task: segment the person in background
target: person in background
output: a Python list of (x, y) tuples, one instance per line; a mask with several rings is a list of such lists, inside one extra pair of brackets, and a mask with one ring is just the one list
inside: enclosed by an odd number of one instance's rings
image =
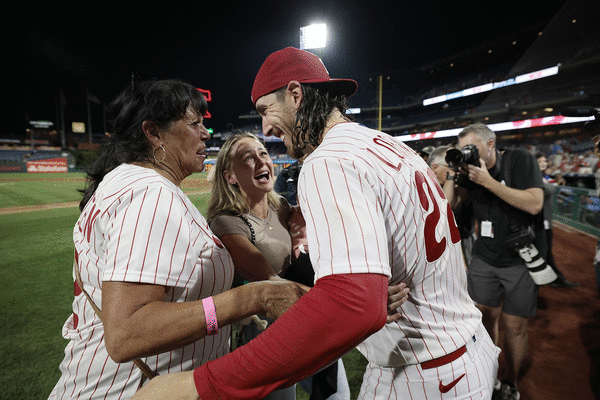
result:
[(484, 124), (478, 123), (467, 126), (458, 135), (458, 147), (462, 149), (467, 145), (476, 146), (479, 156), (478, 165), (471, 164), (460, 166), (463, 170), (452, 203), (457, 206), (463, 199), (470, 198), (478, 225), (477, 239), (473, 247), (473, 258), (468, 270), (469, 293), (483, 313), (484, 325), (498, 346), (500, 339), (500, 323), (503, 323), (505, 335), (501, 346), (505, 355), (506, 375), (496, 383), (496, 394), (500, 399), (517, 400), (521, 397), (517, 385), (521, 369), (526, 359), (528, 344), (527, 328), (528, 318), (536, 315), (538, 288), (521, 256), (507, 242), (515, 227), (520, 232), (533, 228), (535, 235), (535, 246), (544, 258), (547, 245), (542, 222), (543, 196), (543, 184), (541, 172), (533, 155), (524, 149), (508, 149), (502, 152), (496, 149), (496, 134)]
[(457, 176), (457, 171), (449, 166), (445, 159), (447, 151), (453, 146), (445, 145), (436, 148), (429, 154), (427, 162), (434, 173), (438, 182), (442, 188), (447, 198), (454, 198), (455, 181)]
[(88, 184), (80, 204), (81, 214), (73, 230), (75, 253), (74, 273), (76, 280), (72, 314), (63, 326), (63, 337), (69, 340), (60, 369), (62, 374), (49, 399), (106, 399), (129, 398), (141, 387), (146, 377), (191, 369), (229, 352), (230, 324), (260, 312), (275, 319), (304, 294), (303, 288), (290, 281), (264, 281), (229, 290), (233, 279), (233, 263), (225, 247), (211, 231), (206, 221), (180, 188), (181, 180), (204, 169), (206, 141), (211, 137), (203, 124), (203, 116), (207, 110), (206, 100), (195, 87), (174, 79), (141, 83), (123, 91), (108, 108), (111, 131), (106, 147), (88, 173)]
[[(452, 210), (460, 232), (462, 249), (466, 267), (470, 265), (472, 257), (472, 250), (474, 242), (476, 238), (475, 231), (475, 221), (473, 215), (472, 205), (469, 199), (465, 199)], [(434, 173), (447, 199), (453, 199), (456, 185), (456, 179), (458, 176), (458, 171), (450, 167), (445, 159), (447, 151), (454, 146), (445, 145), (437, 147), (431, 153), (428, 160), (428, 164)]]
[[(262, 119), (264, 134), (281, 138), (294, 159), (307, 155), (299, 177), (298, 199), (306, 224), (309, 251), (316, 278), (315, 285), (285, 314), (254, 340), (225, 357), (188, 372), (156, 378), (135, 397), (149, 399), (167, 398), (172, 393), (195, 399), (249, 399), (262, 397), (275, 389), (288, 386), (329, 364), (356, 346), (369, 359), (359, 399), (405, 399), (490, 398), (499, 354), (482, 324), (481, 314), (467, 293), (467, 281), (460, 244), (460, 236), (448, 203), (426, 162), (409, 147), (383, 133), (352, 122), (346, 116), (346, 98), (357, 90), (357, 82), (347, 79), (332, 79), (320, 59), (311, 53), (290, 47), (271, 54), (262, 65), (254, 81), (252, 99)], [(387, 285), (403, 282), (410, 288), (409, 299), (400, 307), (401, 318), (387, 324)]]
[(286, 198), (289, 204), (293, 206), (297, 205), (297, 183), (302, 165), (302, 160), (295, 160), (293, 163), (283, 168), (277, 177), (274, 186), (274, 191)]
[(424, 160), (424, 161), (428, 162), (430, 156), (433, 151), (434, 151), (435, 147), (433, 146), (425, 146), (419, 153), (419, 154)]
[[(578, 284), (567, 280), (562, 272), (557, 267), (554, 259), (552, 249), (553, 227), (553, 205), (556, 188), (556, 185), (551, 184), (545, 176), (542, 177), (544, 185), (544, 204), (543, 209), (544, 221), (544, 226), (546, 234), (548, 250), (545, 259), (547, 264), (550, 265), (557, 275), (557, 277), (555, 281), (549, 284), (551, 287), (558, 288), (566, 288), (579, 286)], [(537, 153), (536, 158), (543, 175), (548, 166), (548, 162), (546, 156), (542, 153)]]

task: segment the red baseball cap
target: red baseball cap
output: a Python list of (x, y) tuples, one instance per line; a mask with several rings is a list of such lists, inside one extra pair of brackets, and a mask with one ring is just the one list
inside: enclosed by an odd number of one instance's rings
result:
[(259, 70), (255, 78), (251, 94), (251, 99), (254, 105), (260, 97), (286, 86), (291, 81), (295, 80), (301, 83), (314, 84), (322, 84), (331, 92), (337, 94), (342, 94), (348, 97), (352, 96), (357, 90), (357, 82), (351, 79), (331, 79), (327, 70), (320, 58), (312, 53), (292, 47), (287, 48), (277, 51), (269, 55)]

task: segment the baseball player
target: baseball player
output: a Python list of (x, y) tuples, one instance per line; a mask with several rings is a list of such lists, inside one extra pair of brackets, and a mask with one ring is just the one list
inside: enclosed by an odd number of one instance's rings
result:
[[(251, 97), (262, 118), (264, 134), (282, 138), (290, 153), (299, 156), (309, 152), (299, 178), (299, 201), (307, 226), (308, 243), (316, 281), (315, 286), (266, 331), (247, 345), (190, 373), (176, 374), (152, 382), (138, 398), (162, 398), (167, 388), (190, 398), (213, 399), (260, 399), (277, 387), (287, 386), (332, 362), (357, 345), (368, 360), (359, 399), (408, 399), (491, 398), (496, 373), (498, 352), (482, 324), (480, 313), (468, 295), (459, 234), (450, 208), (440, 187), (424, 160), (408, 147), (383, 133), (351, 122), (345, 116), (345, 98), (356, 91), (356, 81), (331, 78), (320, 59), (312, 54), (292, 47), (270, 54), (256, 75)], [(401, 319), (386, 324), (386, 285), (404, 281), (410, 288), (409, 300), (401, 306)], [(193, 381), (197, 394), (190, 389)]]

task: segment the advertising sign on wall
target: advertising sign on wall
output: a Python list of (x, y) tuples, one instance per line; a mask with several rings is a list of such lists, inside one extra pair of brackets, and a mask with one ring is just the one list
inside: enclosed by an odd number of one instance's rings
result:
[(64, 172), (68, 172), (67, 158), (54, 158), (52, 159), (48, 159), (32, 161), (27, 161), (27, 173), (49, 173)]

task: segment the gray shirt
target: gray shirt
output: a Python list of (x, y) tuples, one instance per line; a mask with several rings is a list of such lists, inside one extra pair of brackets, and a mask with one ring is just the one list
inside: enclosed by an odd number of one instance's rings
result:
[[(262, 219), (250, 213), (245, 215), (255, 232), (255, 246), (264, 256), (269, 264), (277, 274), (281, 275), (290, 264), (292, 257), (292, 242), (288, 226), (287, 218), (289, 215), (289, 206), (287, 212), (284, 206), (279, 214), (273, 209), (270, 208), (266, 219)], [(227, 214), (221, 214), (216, 216), (211, 220), (210, 225), (211, 230), (219, 237), (229, 234), (237, 234), (245, 236), (250, 240), (252, 235), (249, 226), (238, 216)]]

